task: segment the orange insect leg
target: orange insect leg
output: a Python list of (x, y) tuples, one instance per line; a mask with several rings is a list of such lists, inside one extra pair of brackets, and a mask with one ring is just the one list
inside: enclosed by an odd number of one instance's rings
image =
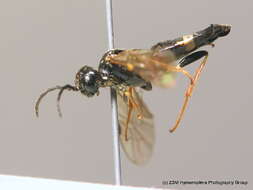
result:
[(206, 55), (200, 65), (195, 72), (194, 79), (193, 78), (193, 83), (189, 85), (188, 89), (186, 90), (184, 102), (182, 107), (179, 113), (178, 117), (174, 126), (174, 127), (169, 130), (170, 132), (174, 132), (179, 125), (179, 124), (182, 119), (184, 113), (189, 101), (190, 96), (192, 95), (193, 89), (194, 88), (196, 83), (200, 76), (200, 74), (202, 71), (207, 61), (208, 55), (207, 56)]

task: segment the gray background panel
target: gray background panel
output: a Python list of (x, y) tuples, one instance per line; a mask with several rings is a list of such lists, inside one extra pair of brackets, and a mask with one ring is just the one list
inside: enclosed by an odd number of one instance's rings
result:
[[(92, 182), (113, 183), (112, 140), (109, 89), (100, 89), (100, 96), (89, 99), (78, 93), (66, 92), (62, 99), (63, 119), (58, 118), (56, 107), (56, 93), (52, 93), (42, 102), (39, 120), (34, 115), (34, 104), (39, 94), (44, 90), (55, 85), (72, 84), (77, 70), (85, 64), (97, 67), (99, 59), (107, 49), (107, 40), (105, 10), (105, 2), (101, 0), (86, 1), (40, 0), (1, 0), (0, 5), (0, 65), (1, 96), (0, 101), (0, 148), (1, 152), (0, 163), (0, 173)], [(144, 167), (137, 167), (128, 162), (123, 153), (122, 160), (124, 184), (161, 187), (162, 180), (247, 180), (252, 184), (252, 100), (253, 96), (252, 85), (253, 64), (251, 59), (252, 47), (252, 1), (202, 1), (198, 0), (186, 1), (168, 1), (164, 0), (150, 1), (142, 0), (138, 1), (130, 0), (128, 1), (114, 1), (115, 46), (119, 48), (148, 48), (158, 41), (171, 39), (203, 29), (212, 23), (227, 23), (232, 25), (232, 30), (228, 37), (216, 41), (216, 48), (206, 47), (210, 53), (208, 63), (199, 81), (180, 127), (174, 134), (169, 134), (168, 130), (174, 123), (183, 100), (187, 81), (181, 74), (177, 78), (177, 86), (172, 89), (162, 89), (156, 88), (151, 92), (145, 93), (145, 99), (155, 116), (157, 140), (153, 157), (150, 163)], [(221, 189), (221, 186), (171, 186), (177, 189)], [(193, 64), (186, 69), (192, 72), (198, 64)], [(230, 186), (222, 186), (222, 189), (230, 189)], [(244, 186), (233, 186), (238, 189)], [(251, 184), (244, 188), (249, 189)]]

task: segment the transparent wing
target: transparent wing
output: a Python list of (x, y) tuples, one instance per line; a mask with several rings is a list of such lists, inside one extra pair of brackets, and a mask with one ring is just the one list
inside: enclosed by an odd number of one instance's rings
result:
[(153, 148), (155, 140), (154, 124), (153, 119), (153, 115), (149, 111), (147, 107), (136, 91), (134, 90), (133, 96), (135, 100), (138, 104), (142, 110), (143, 118), (139, 119), (137, 118), (138, 112), (134, 109), (131, 115), (131, 118), (128, 125), (128, 140), (125, 139), (125, 131), (128, 112), (128, 106), (127, 101), (128, 103), (127, 97), (124, 97), (119, 91), (117, 94), (118, 112), (118, 116), (120, 127), (120, 139), (122, 147), (127, 156), (129, 160), (138, 165), (145, 164), (151, 157), (153, 152)]
[(139, 49), (135, 49), (133, 50), (127, 50), (120, 52), (120, 53), (109, 58), (111, 63), (121, 65), (125, 67), (130, 71), (132, 71), (141, 76), (144, 80), (149, 81), (158, 86), (166, 88), (175, 85), (175, 73), (182, 69), (176, 67), (176, 59), (173, 53), (169, 50), (165, 51), (143, 50)]

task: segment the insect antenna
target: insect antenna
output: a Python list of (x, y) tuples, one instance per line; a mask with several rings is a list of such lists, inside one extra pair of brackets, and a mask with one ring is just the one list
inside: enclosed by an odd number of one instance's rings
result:
[(62, 94), (64, 90), (69, 90), (78, 91), (79, 89), (73, 86), (69, 85), (66, 85), (62, 87), (61, 88), (58, 94), (57, 101), (57, 110), (60, 117), (62, 117), (62, 114), (60, 106), (60, 102)]
[(60, 101), (63, 91), (67, 89), (68, 90), (78, 91), (78, 88), (75, 87), (70, 85), (67, 85), (63, 86), (58, 86), (51, 88), (48, 89), (40, 95), (36, 103), (35, 108), (35, 112), (37, 117), (39, 117), (39, 106), (41, 102), (41, 101), (48, 93), (53, 91), (56, 90), (60, 90), (58, 94), (57, 101), (57, 110), (60, 117), (62, 117), (62, 115), (60, 107)]
[(42, 99), (50, 92), (58, 89), (62, 89), (62, 87), (60, 86), (55, 86), (57, 87), (50, 88), (46, 90), (46, 91), (41, 94), (36, 102), (35, 109), (36, 116), (39, 117), (39, 106)]

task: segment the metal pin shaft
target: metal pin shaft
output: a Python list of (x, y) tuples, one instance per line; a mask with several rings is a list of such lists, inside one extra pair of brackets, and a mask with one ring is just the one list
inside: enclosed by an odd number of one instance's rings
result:
[[(117, 99), (116, 92), (115, 90), (111, 88), (111, 99), (112, 119), (112, 127), (113, 139), (114, 155), (114, 159), (115, 177), (115, 181), (116, 185), (121, 185), (121, 163), (120, 154), (119, 135), (119, 128), (117, 110)], [(106, 17), (107, 21), (108, 41), (108, 46), (109, 50), (114, 48), (114, 40), (113, 25), (112, 6), (112, 0), (106, 0)]]

